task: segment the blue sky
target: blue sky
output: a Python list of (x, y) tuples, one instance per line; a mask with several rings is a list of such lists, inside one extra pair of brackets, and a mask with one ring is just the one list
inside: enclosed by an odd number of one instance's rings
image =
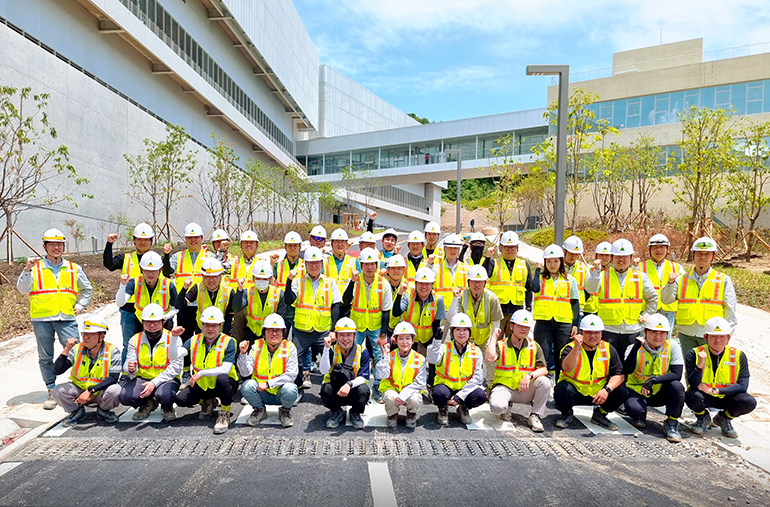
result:
[(404, 111), (416, 113), (435, 122), (544, 106), (549, 77), (527, 77), (525, 73), (526, 64), (569, 64), (572, 73), (610, 67), (613, 52), (655, 45), (667, 43), (702, 37), (707, 51), (768, 42), (751, 48), (754, 52), (770, 51), (770, 4), (765, 0), (636, 1), (552, 0), (533, 0), (526, 2), (511, 0), (293, 0), (318, 51), (321, 63), (329, 64)]

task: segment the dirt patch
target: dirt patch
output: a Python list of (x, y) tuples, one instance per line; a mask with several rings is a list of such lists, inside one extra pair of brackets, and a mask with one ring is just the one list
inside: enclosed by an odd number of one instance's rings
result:
[[(471, 233), (470, 222), (471, 218), (475, 219), (475, 231), (479, 231), (483, 228), (488, 227), (496, 227), (500, 225), (487, 218), (488, 209), (484, 208), (479, 208), (475, 210), (471, 210), (461, 207), (461, 231), (464, 233)], [(441, 227), (442, 231), (449, 232), (455, 232), (456, 226), (456, 204), (444, 202), (442, 206)]]

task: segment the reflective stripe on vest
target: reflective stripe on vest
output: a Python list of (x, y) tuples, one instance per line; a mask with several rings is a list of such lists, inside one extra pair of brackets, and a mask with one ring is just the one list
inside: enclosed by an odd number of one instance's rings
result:
[(276, 312), (279, 303), (280, 289), (273, 286), (269, 286), (267, 295), (264, 304), (256, 288), (252, 286), (248, 294), (247, 321), (247, 326), (258, 337), (262, 335), (262, 329), (265, 317)]
[(500, 353), (495, 368), (493, 384), (502, 384), (514, 390), (518, 389), (521, 379), (528, 373), (534, 372), (536, 368), (537, 349), (535, 341), (528, 338), (518, 354), (516, 353), (516, 349), (508, 345), (508, 342), (500, 342), (501, 348)]
[(85, 390), (100, 383), (109, 376), (112, 357), (112, 353), (117, 349), (111, 344), (104, 341), (102, 349), (91, 365), (91, 359), (86, 349), (82, 344), (78, 344), (78, 351), (75, 355), (75, 360), (72, 367), (70, 377), (70, 381), (79, 388)]
[[(696, 347), (696, 357), (699, 352), (706, 351), (706, 363), (704, 367), (701, 382), (713, 388), (721, 389), (736, 384), (740, 373), (740, 351), (733, 347), (727, 346), (723, 352), (715, 375), (711, 359), (711, 355), (707, 345)], [(715, 397), (723, 398), (725, 395), (720, 394)]]
[(178, 293), (182, 290), (186, 279), (192, 277), (193, 284), (202, 280), (201, 268), (204, 259), (210, 255), (206, 250), (200, 250), (194, 264), (188, 248), (184, 250), (176, 253), (177, 265), (174, 276), (175, 285)]
[(170, 363), (168, 355), (172, 336), (170, 331), (163, 329), (162, 336), (151, 353), (148, 341), (142, 339), (144, 333), (137, 333), (133, 338), (139, 369), (137, 373), (138, 377), (143, 379), (150, 380), (154, 379), (166, 369)]
[[(267, 382), (272, 379), (281, 376), (286, 370), (287, 363), (290, 353), (290, 348), (293, 344), (287, 340), (283, 340), (278, 348), (273, 354), (271, 359), (267, 344), (261, 339), (255, 341), (254, 361), (252, 377), (258, 382)], [(280, 385), (266, 390), (272, 394), (277, 394), (281, 387)]]
[(305, 276), (302, 283), (298, 284), (298, 293), (297, 298), (293, 304), (295, 308), (295, 326), (297, 330), (310, 332), (314, 330), (321, 332), (330, 331), (331, 327), (331, 310), (333, 293), (331, 284), (336, 282), (320, 274), (318, 289), (315, 295), (313, 292), (312, 282), (309, 276)]
[(547, 278), (543, 275), (541, 281), (541, 291), (535, 294), (533, 306), (533, 318), (536, 320), (542, 320), (547, 321), (553, 319), (558, 322), (565, 323), (570, 323), (574, 320), (570, 298), (572, 283), (572, 279), (558, 275), (556, 283), (551, 276)]
[[(642, 345), (637, 352), (635, 370), (627, 377), (627, 387), (641, 394), (642, 385), (650, 378), (660, 376), (668, 373), (670, 360), (671, 350), (670, 342), (667, 339), (664, 343), (660, 352), (654, 356)], [(652, 394), (656, 394), (660, 390), (661, 384), (653, 384)]]
[(238, 290), (238, 282), (242, 277), (244, 280), (244, 289), (248, 290), (255, 284), (251, 272), (252, 264), (257, 261), (258, 257), (255, 255), (250, 262), (246, 263), (245, 258), (242, 256), (237, 257), (236, 261), (232, 265), (230, 275), (225, 279), (230, 288), (236, 291)]
[[(141, 275), (141, 271), (138, 257), (138, 253), (135, 251), (130, 254), (124, 255), (123, 266), (122, 264), (121, 275), (129, 275), (130, 278), (136, 279)], [(135, 293), (126, 300), (127, 304), (135, 302)]]
[(199, 323), (203, 312), (208, 307), (215, 306), (221, 310), (224, 316), (226, 315), (226, 311), (232, 292), (227, 283), (223, 279), (220, 283), (216, 296), (216, 301), (211, 301), (209, 292), (201, 281), (197, 286), (198, 293), (197, 296), (197, 311), (196, 322)]
[(490, 288), (498, 297), (501, 304), (511, 303), (515, 305), (525, 305), (526, 285), (528, 270), (526, 262), (522, 259), (517, 257), (514, 262), (513, 269), (509, 271), (507, 263), (504, 259), (498, 259), (495, 263), (492, 276), (489, 280)]
[(381, 381), (379, 390), (383, 393), (391, 389), (399, 393), (407, 386), (411, 384), (423, 366), (424, 362), (424, 356), (411, 349), (405, 365), (402, 369), (402, 363), (397, 349), (390, 352), (390, 374), (388, 378)]
[(715, 270), (711, 269), (700, 290), (696, 281), (691, 279), (693, 272), (680, 276), (678, 292), (678, 305), (676, 319), (676, 324), (687, 325), (698, 324), (703, 326), (707, 320), (715, 316), (724, 317), (724, 295), (725, 291), (724, 274)]
[[(277, 275), (275, 282), (275, 286), (284, 290), (286, 290), (288, 275), (292, 268), (289, 267), (289, 261), (285, 258), (278, 264)], [(298, 272), (295, 279), (303, 280), (305, 276), (305, 271), (304, 262), (302, 259), (298, 259), (297, 264), (294, 265)]]
[(415, 268), (413, 262), (407, 256), (406, 261), (406, 268), (404, 273), (404, 277), (410, 286), (414, 286), (416, 274), (417, 270), (426, 266), (426, 260), (424, 256), (419, 263), (417, 268)]
[[(323, 383), (329, 383), (331, 378), (331, 373), (333, 368), (336, 364), (344, 362), (341, 349), (338, 344), (335, 343), (331, 349), (333, 353), (333, 359), (331, 363), (329, 371), (325, 375), (323, 379)], [(361, 366), (361, 359), (362, 351), (366, 348), (365, 345), (354, 345), (355, 349), (355, 355), (353, 367), (354, 375), (357, 376)]]
[(459, 288), (463, 289), (467, 287), (467, 273), (468, 267), (466, 263), (458, 261), (453, 275), (444, 258), (437, 264), (437, 278), (434, 287), (434, 292), (439, 294), (444, 300), (445, 308), (450, 308), (453, 298), (453, 288)]
[(352, 277), (352, 273), (355, 269), (355, 260), (353, 257), (346, 255), (343, 259), (340, 268), (338, 272), (336, 260), (333, 254), (325, 259), (324, 275), (337, 283), (340, 292), (344, 292), (348, 283)]
[(31, 319), (53, 317), (60, 314), (74, 316), (74, 307), (77, 300), (78, 289), (77, 284), (77, 268), (75, 264), (64, 259), (59, 269), (58, 279), (54, 277), (53, 272), (50, 268), (44, 267), (44, 262), (41, 258), (35, 265), (32, 271), (33, 280), (32, 289), (30, 293), (30, 309)]
[(138, 320), (142, 322), (141, 314), (146, 305), (153, 303), (159, 304), (166, 314), (171, 308), (170, 293), (169, 295), (170, 280), (161, 274), (151, 295), (144, 282), (142, 275), (135, 279), (135, 293), (136, 297), (135, 304), (135, 314)]
[(481, 296), (482, 300), (478, 305), (478, 312), (474, 311), (474, 306), (470, 289), (466, 289), (461, 296), (461, 311), (466, 314), (471, 318), (473, 325), (471, 329), (471, 338), (476, 345), (481, 346), (487, 342), (491, 334), (492, 329), (491, 326), (490, 300), (493, 294), (490, 290), (485, 288)]
[(643, 295), (643, 284), (639, 271), (628, 269), (622, 289), (614, 267), (602, 273), (599, 295), (598, 315), (606, 325), (619, 325), (624, 322), (629, 325), (638, 324), (638, 319), (645, 306), (645, 301)]
[(606, 385), (609, 378), (610, 348), (609, 344), (602, 340), (595, 351), (593, 361), (593, 368), (591, 368), (586, 351), (581, 347), (580, 353), (574, 371), (562, 370), (562, 373), (567, 381), (574, 385), (578, 391), (585, 396), (593, 396)]
[(579, 303), (581, 308), (583, 308), (586, 302), (585, 293), (585, 281), (589, 274), (588, 266), (580, 260), (576, 260), (572, 267), (568, 269), (568, 274), (571, 274), (575, 279), (578, 285)]
[(442, 345), (445, 349), (441, 363), (436, 365), (436, 373), (435, 384), (443, 384), (455, 391), (462, 389), (467, 382), (472, 378), (478, 361), (481, 359), (481, 351), (474, 343), (469, 342), (461, 360), (460, 356), (455, 353), (454, 341), (450, 341)]
[(432, 300), (424, 303), (419, 310), (420, 304), (417, 300), (418, 296), (414, 292), (413, 297), (410, 297), (406, 311), (402, 314), (403, 320), (412, 324), (416, 332), (415, 341), (419, 343), (428, 343), (433, 337), (432, 329), (437, 311), (437, 304), (434, 296)]
[[(209, 349), (208, 352), (206, 351), (205, 338), (201, 332), (192, 338), (191, 347), (191, 369), (193, 375), (201, 371), (218, 367), (222, 365), (227, 346), (231, 341), (235, 346), (235, 340), (228, 335), (221, 333)], [(215, 388), (217, 376), (201, 376), (195, 384), (205, 390), (209, 390)], [(234, 363), (227, 375), (238, 382), (238, 377)]]
[(677, 311), (677, 300), (670, 304), (663, 304), (660, 295), (661, 289), (667, 281), (670, 273), (681, 274), (679, 265), (667, 259), (664, 260), (664, 264), (662, 277), (658, 277), (657, 267), (650, 258), (640, 265), (640, 269), (643, 273), (647, 274), (651, 282), (658, 294), (658, 310), (668, 312)]
[(358, 331), (373, 331), (381, 329), (384, 282), (381, 276), (375, 273), (375, 279), (371, 285), (368, 295), (366, 291), (366, 284), (361, 281), (363, 277), (361, 274), (359, 281), (354, 284), (354, 299), (351, 308), (351, 318), (355, 323)]

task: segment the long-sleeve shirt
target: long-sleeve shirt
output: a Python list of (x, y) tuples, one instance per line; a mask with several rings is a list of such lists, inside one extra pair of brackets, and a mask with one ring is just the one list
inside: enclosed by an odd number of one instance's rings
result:
[[(169, 364), (160, 374), (150, 381), (154, 384), (156, 388), (161, 384), (175, 378), (180, 375), (183, 369), (183, 357), (178, 357), (171, 359), (169, 351), (166, 352), (169, 354)], [(123, 372), (131, 378), (135, 377), (139, 370), (139, 366), (132, 374), (128, 370), (127, 364), (132, 361), (138, 361), (137, 353), (134, 340), (132, 338), (128, 343), (126, 355), (126, 359), (123, 366)], [(146, 343), (150, 348), (150, 357), (152, 358), (156, 348), (161, 340), (165, 340), (162, 336), (153, 343), (148, 339), (145, 333), (142, 333), (140, 346)], [(180, 337), (171, 336), (171, 341), (170, 348), (178, 349), (182, 347), (182, 341)]]
[[(391, 311), (393, 307), (393, 297), (391, 287), (387, 280), (383, 280), (382, 299), (382, 304), (381, 306), (382, 314), (380, 330), (385, 330), (388, 328)], [(341, 302), (342, 306), (351, 306), (355, 295), (356, 283), (349, 283), (342, 297)], [(372, 284), (367, 284), (364, 279), (363, 275), (360, 275), (360, 280), (364, 285), (364, 291), (366, 299), (364, 303), (368, 308), (368, 300)]]
[[(112, 272), (122, 268), (123, 266), (126, 254), (118, 254), (114, 256), (112, 255), (113, 247), (113, 243), (107, 242), (104, 249), (103, 256), (103, 266)], [(134, 303), (128, 303), (124, 299), (122, 303), (116, 300), (116, 305), (125, 311), (133, 313), (134, 311)], [(140, 254), (137, 250), (137, 258), (141, 261), (143, 254)]]
[[(289, 356), (287, 359), (284, 373), (267, 381), (268, 388), (273, 388), (294, 382), (298, 374), (298, 366), (297, 349), (293, 346), (289, 346)], [(236, 365), (242, 377), (246, 378), (252, 375), (254, 371), (254, 364), (256, 360), (256, 349), (253, 345), (248, 354), (239, 354)], [(271, 362), (275, 352), (270, 352), (266, 345), (264, 347), (268, 354), (268, 361)]]
[[(103, 380), (89, 389), (93, 392), (97, 392), (117, 383), (121, 372), (121, 351), (119, 347), (116, 347), (116, 350), (112, 352), (108, 376)], [(72, 367), (76, 358), (80, 344), (78, 344), (69, 351), (67, 355), (62, 353), (57, 358), (53, 366), (53, 374), (60, 375), (64, 373)], [(102, 346), (93, 359), (103, 353), (104, 343)]]
[[(351, 388), (354, 388), (367, 382), (370, 377), (370, 356), (368, 350), (362, 345), (358, 345), (359, 347), (363, 347), (361, 355), (361, 364), (356, 376), (351, 382)], [(332, 347), (327, 347), (325, 346), (321, 356), (321, 361), (319, 366), (319, 370), (322, 375), (326, 375), (331, 370), (331, 365), (334, 359), (334, 351)], [(351, 348), (349, 353), (353, 353), (353, 348)]]
[[(163, 275), (169, 278), (172, 274), (176, 273), (178, 261), (178, 257), (175, 253), (169, 254), (164, 253), (163, 260)], [(201, 248), (197, 253), (195, 252), (189, 251), (191, 261), (194, 266), (197, 261), (197, 259), (200, 254), (204, 252)]]
[[(176, 296), (174, 306), (179, 310), (181, 310), (188, 306), (193, 306), (197, 307), (197, 300), (199, 288), (202, 284), (194, 284), (188, 289), (183, 288), (181, 292)], [(210, 300), (215, 302), (219, 290), (231, 291), (230, 298), (228, 299), (228, 303), (223, 314), (228, 315), (234, 313), (233, 307), (234, 301), (238, 298), (235, 292), (227, 284), (219, 287), (214, 291), (208, 291)]]
[[(658, 294), (649, 278), (645, 273), (639, 272), (638, 274), (642, 282), (643, 292), (643, 296), (645, 303), (645, 307), (641, 315), (648, 316), (656, 312), (658, 303)], [(642, 324), (638, 322), (629, 325), (622, 321), (619, 325), (609, 325), (605, 323), (605, 331), (621, 334), (635, 334), (642, 331)], [(596, 269), (591, 272), (585, 283), (585, 290), (589, 293), (598, 293), (600, 289), (603, 270)], [(622, 289), (625, 285), (626, 278), (631, 269), (629, 269), (621, 273), (616, 271), (619, 284)]]
[[(536, 268), (534, 272), (531, 270), (529, 264), (525, 263), (527, 270), (525, 285), (525, 303), (524, 307), (531, 310), (533, 299), (533, 293), (540, 292), (540, 268)], [(500, 258), (496, 260), (491, 258), (485, 258), (483, 265), (487, 270), (489, 278), (491, 278), (496, 262), (505, 262), (509, 270), (513, 270), (514, 264), (517, 258), (511, 259)], [(504, 313), (509, 314), (520, 308), (511, 302), (502, 304)]]
[[(672, 381), (681, 379), (684, 366), (684, 361), (680, 345), (674, 341), (670, 341), (669, 362), (669, 371), (662, 374), (661, 376), (653, 377), (649, 380), (653, 384), (664, 384)], [(637, 367), (637, 354), (642, 345), (645, 350), (654, 357), (655, 359), (662, 350), (662, 346), (655, 349), (651, 348), (647, 342), (643, 346), (639, 340), (634, 340), (633, 345), (626, 350), (626, 354), (623, 371), (624, 375), (629, 375), (635, 371)]]
[[(498, 298), (490, 289), (484, 289), (489, 299), (489, 311), (487, 315), (485, 312), (485, 322), (481, 325), (488, 324), (491, 328), (492, 335), (495, 330), (500, 328), (500, 323), (505, 318)], [(469, 307), (463, 307), (462, 304), (464, 293), (461, 293), (459, 297), (454, 297), (447, 313), (447, 319), (451, 320), (453, 316), (459, 313), (463, 313), (470, 314), (469, 309), (471, 309), (474, 315), (478, 313), (480, 303), (481, 305), (485, 294), (483, 293), (476, 299), (470, 294), (468, 298)], [(471, 289), (465, 289), (467, 292)]]
[[(733, 395), (747, 392), (748, 390), (750, 375), (748, 361), (745, 353), (739, 350), (739, 371), (737, 383), (723, 388), (719, 388), (719, 395)], [(699, 384), (702, 382), (703, 370), (697, 367), (696, 349), (691, 349), (685, 355), (685, 367), (689, 389), (697, 389)], [(724, 352), (718, 354), (713, 354), (709, 351), (712, 366), (714, 374), (720, 363)]]
[[(91, 300), (93, 288), (81, 266), (74, 263), (77, 273), (76, 281), (78, 289), (78, 296), (74, 308), (79, 312), (83, 310), (87, 307)], [(18, 292), (22, 294), (27, 294), (31, 292), (33, 288), (33, 276), (32, 271), (23, 270), (19, 276), (16, 287)], [(47, 317), (32, 318), (32, 322), (57, 321), (71, 321), (76, 320), (75, 315), (67, 315), (60, 312), (59, 314)], [(42, 260), (44, 269), (50, 269), (55, 279), (58, 280), (59, 272), (64, 262), (63, 258), (58, 265), (54, 265), (47, 257)]]
[[(481, 357), (476, 363), (472, 378), (454, 395), (463, 402), (469, 394), (482, 385), (484, 377), (485, 362)], [(432, 364), (437, 364), (441, 362), (446, 350), (445, 344), (440, 340), (433, 340), (428, 347), (427, 352), (427, 361)], [(461, 367), (466, 358), (466, 354), (470, 348), (471, 344), (466, 344), (462, 351), (458, 350), (457, 346), (454, 342), (451, 348), (451, 354), (459, 356), (459, 362)]]
[[(231, 340), (226, 347), (221, 365), (217, 367), (202, 370), (197, 373), (201, 376), (217, 376), (221, 374), (228, 374), (235, 363), (237, 352), (237, 348), (235, 344), (235, 340)], [(186, 341), (184, 343), (178, 357), (184, 357), (190, 355), (192, 343), (192, 337)], [(208, 353), (215, 340), (209, 343), (204, 336), (202, 343), (206, 348), (206, 353)]]
[[(723, 273), (724, 279), (724, 300), (723, 302), (724, 318), (730, 323), (733, 333), (737, 327), (738, 323), (736, 309), (737, 311), (737, 299), (734, 286), (731, 277)], [(662, 280), (663, 286), (660, 294), (661, 300), (664, 304), (670, 304), (677, 300), (679, 291), (678, 288), (681, 277), (678, 277), (674, 283), (668, 283)], [(703, 337), (704, 327), (696, 322), (689, 325), (677, 324), (677, 329), (680, 333), (691, 336), (699, 337)], [(708, 277), (712, 268), (710, 268), (704, 275), (698, 275), (693, 268), (688, 274), (689, 279), (695, 281), (700, 289)]]
[[(424, 360), (422, 366), (418, 371), (411, 383), (403, 387), (397, 398), (404, 402), (427, 387), (427, 366)], [(385, 379), (389, 378), (391, 373), (390, 368), (390, 354), (384, 354), (376, 365), (376, 378)], [(396, 355), (401, 364), (402, 372), (407, 366), (407, 362), (409, 358), (409, 353), (405, 358), (398, 353)]]
[[(234, 298), (233, 309), (236, 313), (248, 307), (249, 297), (249, 290), (245, 290), (241, 291), (236, 291)], [(285, 316), (287, 305), (285, 292), (281, 289), (275, 289), (279, 291), (278, 300), (278, 304), (276, 308), (276, 312), (278, 315)], [(259, 297), (263, 306), (266, 300), (269, 290), (262, 292), (260, 292), (254, 289), (256, 293)]]

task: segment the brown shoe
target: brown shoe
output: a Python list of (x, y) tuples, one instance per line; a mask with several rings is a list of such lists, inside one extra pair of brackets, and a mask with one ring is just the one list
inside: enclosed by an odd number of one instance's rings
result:
[(216, 422), (213, 430), (214, 434), (221, 434), (227, 431), (229, 427), (231, 417), (232, 413), (228, 411), (220, 411)]
[(214, 398), (208, 400), (204, 400), (201, 404), (201, 410), (198, 417), (202, 420), (207, 418), (211, 416), (215, 407), (217, 404), (217, 400)]
[(137, 412), (135, 412), (132, 418), (135, 421), (140, 421), (146, 419), (158, 406), (158, 402), (154, 398), (150, 398)]

